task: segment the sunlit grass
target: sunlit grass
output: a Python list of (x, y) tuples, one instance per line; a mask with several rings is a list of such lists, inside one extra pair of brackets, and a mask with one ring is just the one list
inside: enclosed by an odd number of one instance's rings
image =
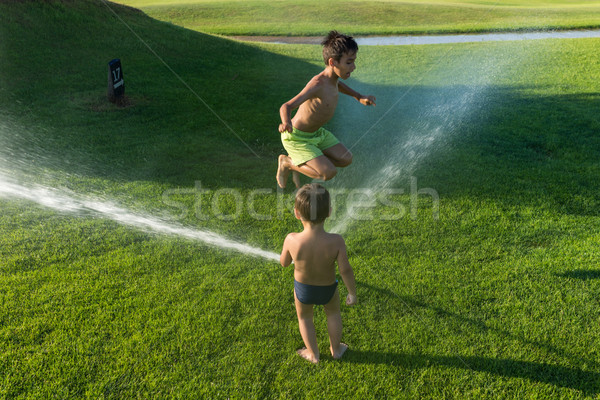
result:
[(505, 2), (489, 1), (415, 1), (411, 2), (397, 1), (329, 1), (303, 0), (291, 2), (287, 1), (225, 1), (203, 0), (176, 2), (145, 0), (123, 0), (119, 2), (141, 8), (150, 16), (198, 31), (228, 35), (264, 35), (289, 36), (323, 35), (333, 28), (355, 35), (428, 34), (437, 33), (465, 33), (503, 31), (573, 29), (600, 27), (600, 6), (597, 2), (545, 1), (526, 2), (522, 1)]

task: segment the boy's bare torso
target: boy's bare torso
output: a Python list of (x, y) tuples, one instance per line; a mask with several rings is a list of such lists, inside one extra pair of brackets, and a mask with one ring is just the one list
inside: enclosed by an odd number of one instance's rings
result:
[(305, 231), (297, 233), (292, 233), (292, 239), (290, 243), (290, 253), (294, 262), (294, 276), (296, 281), (307, 284), (321, 286), (334, 285), (336, 278), (335, 272), (336, 268), (335, 264), (339, 251), (340, 236), (335, 234), (331, 234), (324, 231), (317, 232)]
[(307, 84), (307, 88), (314, 87), (316, 91), (314, 96), (301, 104), (297, 112), (292, 120), (292, 125), (297, 129), (304, 132), (310, 133), (314, 132), (323, 126), (333, 117), (338, 101), (339, 94), (338, 87), (338, 80), (327, 76), (324, 71), (311, 79), (311, 81)]

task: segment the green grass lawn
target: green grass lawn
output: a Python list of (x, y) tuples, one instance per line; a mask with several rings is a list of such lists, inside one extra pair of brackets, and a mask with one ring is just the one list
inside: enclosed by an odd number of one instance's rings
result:
[[(344, 97), (329, 128), (354, 151), (354, 163), (325, 185), (340, 194), (330, 228), (343, 227), (357, 281), (360, 305), (342, 308), (343, 339), (351, 349), (340, 362), (325, 356), (317, 367), (294, 354), (302, 346), (293, 303), (292, 270), (264, 260), (177, 237), (146, 232), (106, 218), (62, 212), (20, 199), (0, 197), (0, 397), (13, 399), (84, 398), (336, 399), (341, 398), (513, 399), (534, 398), (594, 399), (600, 395), (600, 262), (599, 241), (600, 74), (597, 39), (582, 39), (396, 47), (362, 47), (350, 86), (377, 97), (377, 108), (366, 108)], [(286, 209), (293, 191), (276, 194), (274, 174), (281, 146), (277, 133), (279, 105), (293, 96), (323, 67), (319, 46), (249, 45), (159, 22), (135, 10), (111, 4), (123, 23), (103, 3), (92, 1), (0, 4), (0, 172), (28, 188), (43, 185), (66, 195), (102, 201), (195, 229), (207, 229), (277, 253), (286, 234), (301, 227)], [(129, 106), (121, 109), (105, 101), (107, 62), (121, 57)], [(344, 220), (345, 209), (358, 204), (342, 193), (366, 188), (397, 191), (373, 207), (362, 206), (355, 219)], [(434, 213), (432, 197), (424, 192), (411, 201), (411, 182), (417, 190), (433, 189), (439, 196), (439, 216)], [(228, 193), (238, 193), (246, 205), (259, 188), (253, 210), (265, 218), (255, 218), (248, 207), (239, 208)], [(327, 344), (324, 314), (316, 312), (319, 344), (324, 354)], [(189, 89), (130, 31), (127, 25), (189, 85)], [(224, 214), (200, 218), (199, 205), (203, 211), (218, 209)]]
[(162, 0), (119, 0), (118, 2), (143, 9), (149, 16), (202, 32), (230, 35), (261, 35), (290, 36), (323, 35), (333, 28), (355, 35), (423, 34), (440, 33), (475, 32), (595, 28), (600, 27), (600, 3), (596, 1), (497, 1), (485, 0), (463, 1), (448, 0), (426, 1), (406, 1), (390, 0), (386, 1), (342, 0), (323, 1), (311, 0), (286, 1), (258, 0), (232, 0), (228, 1), (198, 0), (167, 1)]

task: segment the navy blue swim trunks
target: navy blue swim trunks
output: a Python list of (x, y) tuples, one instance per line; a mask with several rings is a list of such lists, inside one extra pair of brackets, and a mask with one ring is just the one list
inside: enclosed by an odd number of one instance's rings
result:
[(306, 304), (310, 304), (323, 305), (328, 303), (332, 298), (335, 293), (338, 283), (337, 279), (334, 284), (327, 286), (320, 286), (304, 284), (294, 280), (294, 285), (296, 296), (301, 303)]

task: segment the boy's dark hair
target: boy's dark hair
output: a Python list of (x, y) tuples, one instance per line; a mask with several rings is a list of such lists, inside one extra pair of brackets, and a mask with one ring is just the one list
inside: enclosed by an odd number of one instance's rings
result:
[(295, 207), (298, 211), (302, 220), (310, 221), (312, 223), (322, 223), (329, 216), (330, 210), (330, 194), (322, 185), (315, 183), (305, 185), (298, 190), (295, 199)]
[(332, 30), (322, 42), (323, 47), (323, 56), (325, 64), (328, 65), (328, 60), (331, 58), (339, 62), (344, 53), (353, 54), (358, 51), (358, 46), (355, 40), (350, 36), (345, 35), (333, 30)]

